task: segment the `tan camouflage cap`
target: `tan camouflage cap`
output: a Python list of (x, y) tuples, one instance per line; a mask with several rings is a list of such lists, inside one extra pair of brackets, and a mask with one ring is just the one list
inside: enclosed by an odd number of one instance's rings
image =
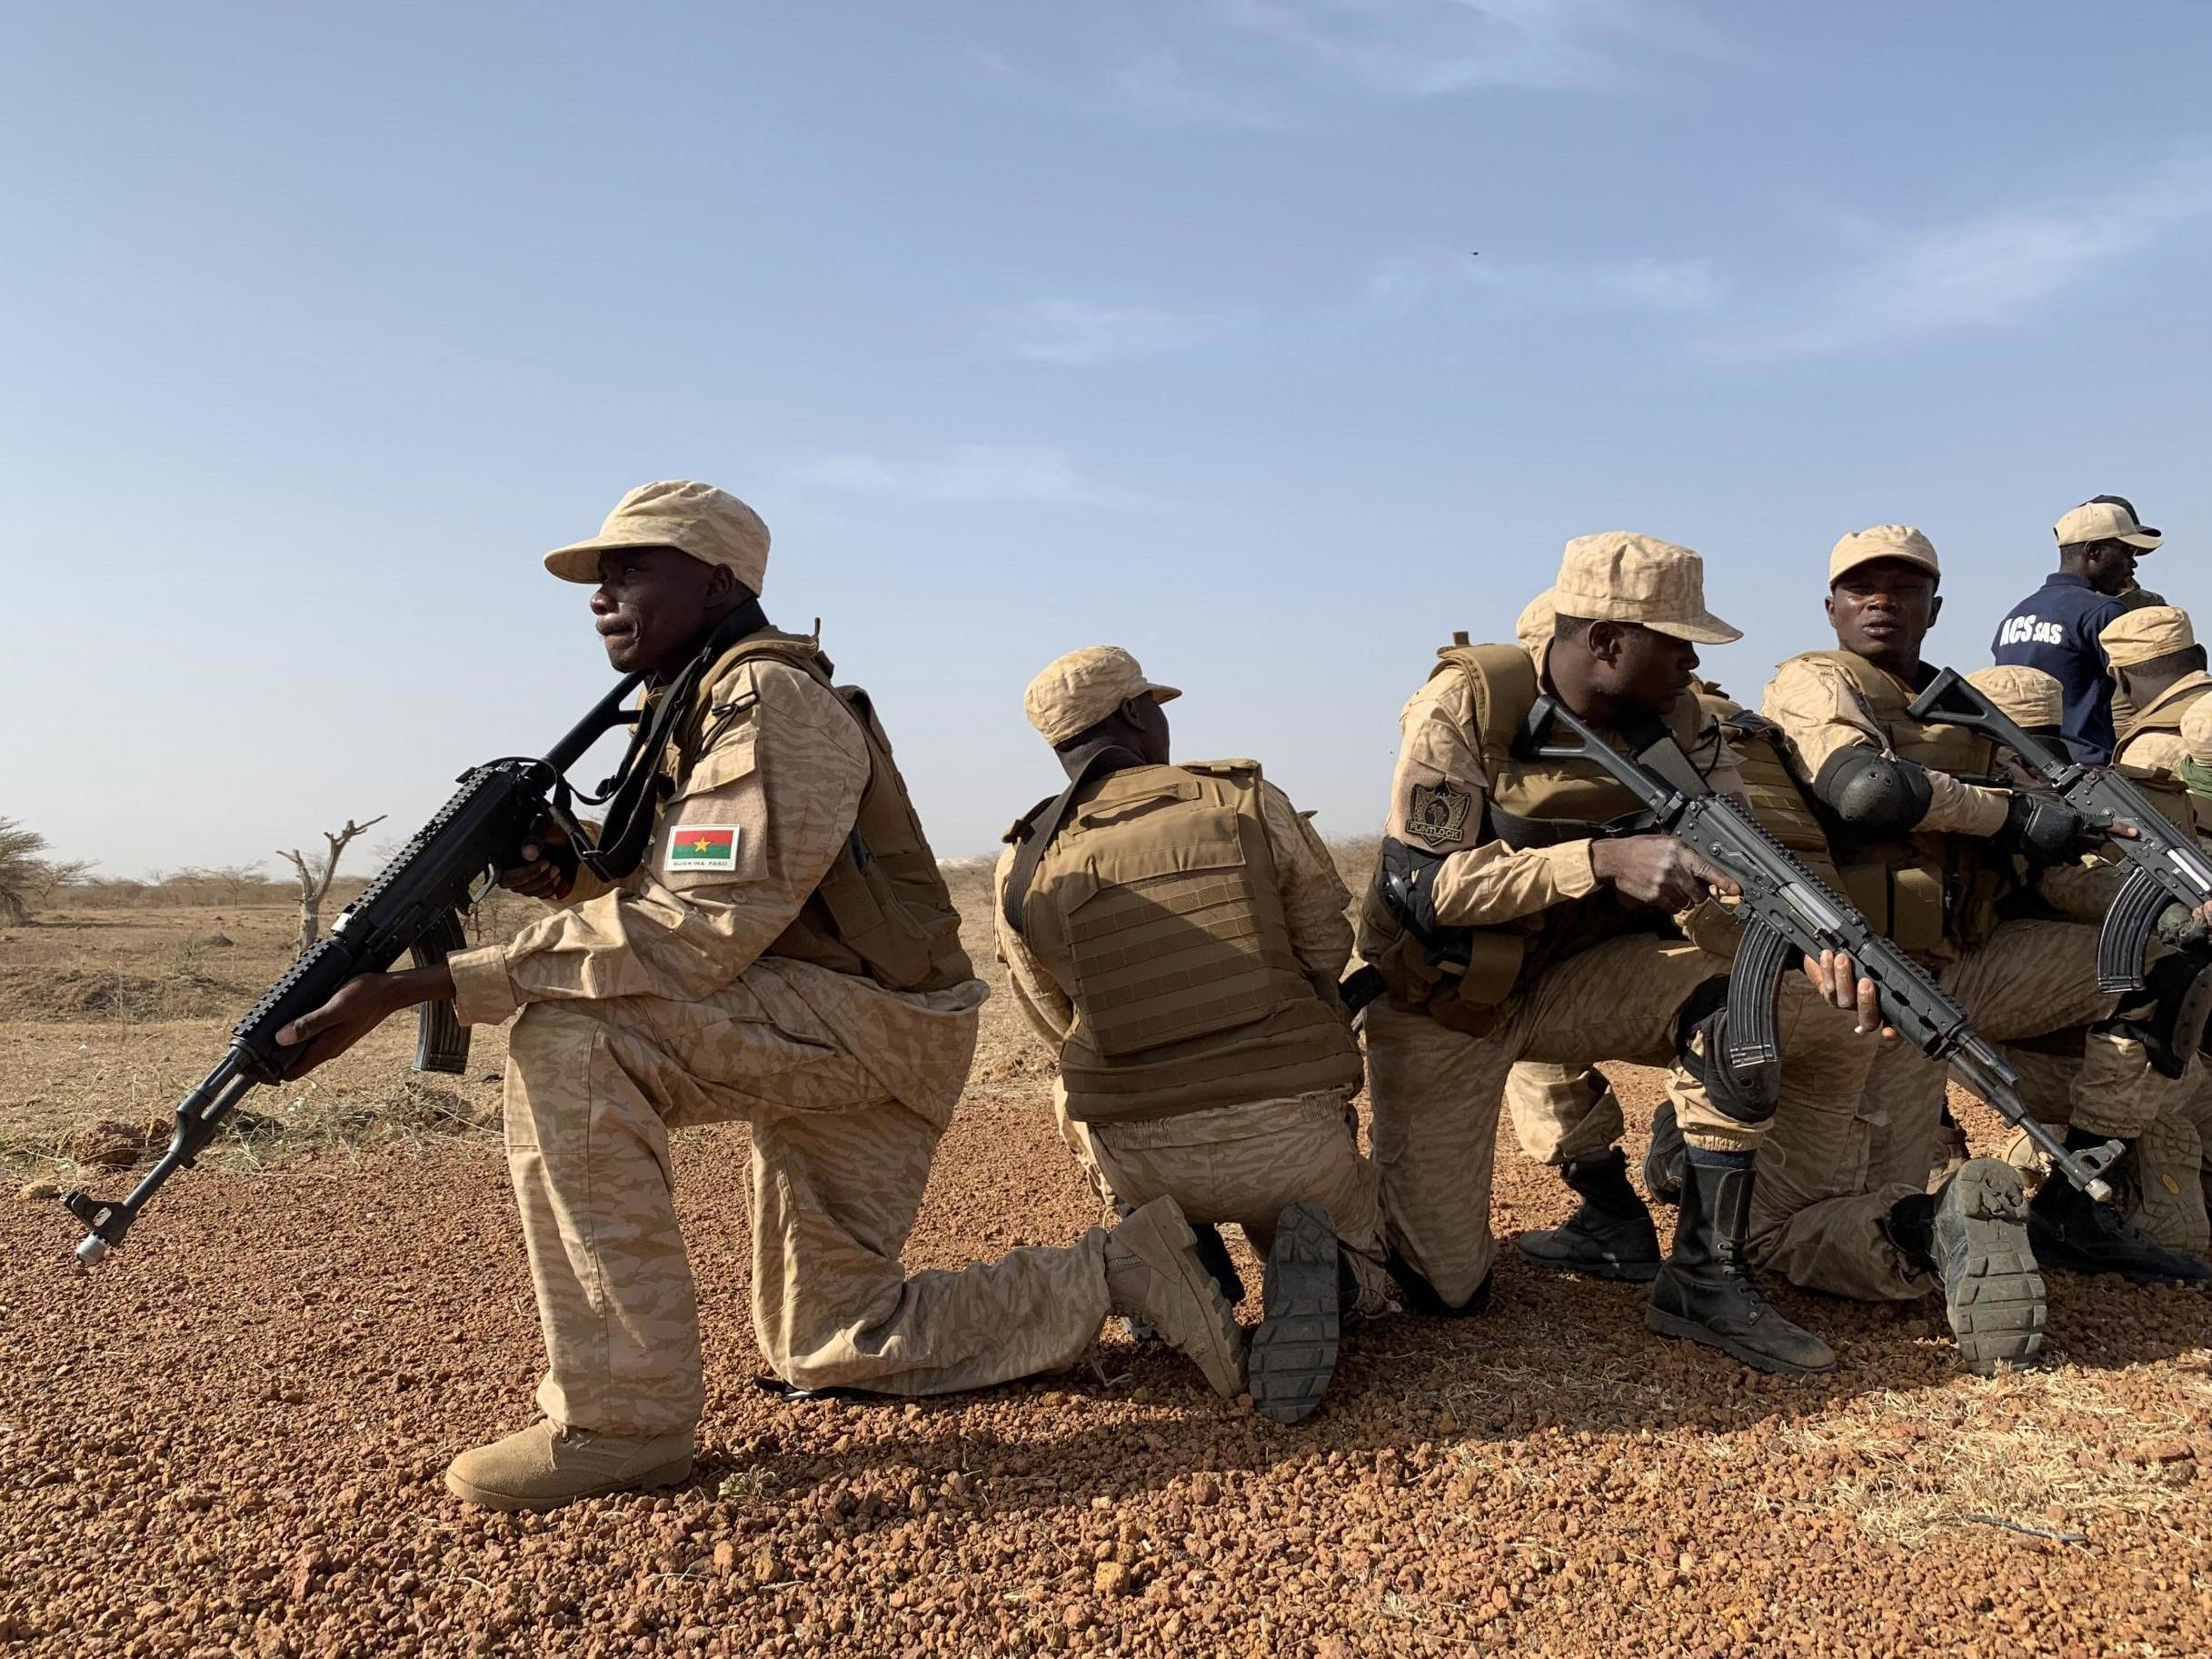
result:
[(2190, 759), (2200, 766), (2212, 766), (2212, 697), (2200, 697), (2189, 705), (2182, 716), (2179, 734)]
[(2113, 667), (2130, 667), (2191, 648), (2196, 643), (2187, 612), (2175, 606), (2156, 605), (2121, 612), (2099, 632), (2098, 640)]
[(1529, 602), (1520, 614), (1515, 624), (1515, 635), (1520, 644), (1533, 655), (1554, 637), (1558, 611), (1551, 591), (1548, 590)]
[(2055, 525), (2055, 536), (2061, 546), (2116, 539), (2140, 550), (2152, 550), (2162, 545), (2161, 532), (2140, 525), (2131, 504), (2121, 497), (2098, 497), (2068, 511)]
[(1701, 556), (1689, 549), (1647, 535), (1616, 531), (1579, 537), (1567, 543), (1558, 579), (1549, 595), (1558, 615), (1629, 622), (1696, 644), (1722, 645), (1740, 639), (1741, 633), (1705, 609)]
[(1151, 683), (1133, 656), (1118, 646), (1095, 646), (1077, 649), (1053, 660), (1031, 680), (1024, 694), (1024, 710), (1031, 724), (1051, 745), (1059, 745), (1101, 722), (1126, 702), (1147, 694), (1161, 704), (1181, 695), (1180, 689)]
[(725, 566), (754, 595), (762, 593), (770, 546), (769, 528), (744, 502), (714, 486), (690, 481), (665, 481), (644, 485), (628, 492), (606, 518), (597, 536), (554, 550), (544, 556), (545, 568), (563, 580), (583, 584), (597, 584), (601, 554), (618, 547), (672, 546), (706, 564)]
[(2063, 689), (2057, 678), (2043, 671), (2021, 665), (1998, 665), (1979, 669), (1967, 675), (1967, 680), (2015, 723), (2028, 729), (2059, 726), (2063, 717)]
[(1913, 565), (1939, 578), (1940, 571), (1937, 553), (1928, 537), (1915, 526), (1885, 524), (1845, 535), (1835, 545), (1830, 555), (1829, 581), (1831, 586), (1848, 571), (1878, 560), (1892, 559)]

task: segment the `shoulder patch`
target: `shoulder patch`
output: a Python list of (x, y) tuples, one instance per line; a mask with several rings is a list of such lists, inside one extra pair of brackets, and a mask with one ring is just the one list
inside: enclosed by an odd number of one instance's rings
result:
[(1471, 792), (1455, 787), (1448, 782), (1431, 785), (1414, 785), (1405, 826), (1407, 834), (1433, 846), (1442, 846), (1462, 838), (1473, 800)]
[(664, 874), (681, 871), (734, 871), (737, 867), (737, 853), (742, 833), (740, 825), (684, 825), (673, 833), (663, 862)]

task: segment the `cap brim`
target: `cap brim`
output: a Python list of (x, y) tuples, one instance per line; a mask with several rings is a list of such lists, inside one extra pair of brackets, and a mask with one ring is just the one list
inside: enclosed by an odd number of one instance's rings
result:
[(2139, 527), (2136, 534), (2115, 538), (2132, 547), (2146, 551), (2155, 549), (2163, 544), (2161, 532), (2149, 527)]
[(1180, 697), (1182, 694), (1180, 689), (1147, 682), (1143, 689), (1151, 695), (1156, 703), (1164, 703)]
[(1850, 572), (1875, 563), (1891, 561), (1907, 565), (1923, 571), (1940, 583), (1940, 569), (1924, 559), (1890, 548), (1872, 552), (1831, 571), (1829, 581), (1830, 588)]
[(1639, 625), (1676, 638), (1700, 645), (1719, 645), (1737, 642), (1743, 636), (1741, 632), (1709, 613), (1703, 613), (1694, 619), (1664, 621), (1642, 620)]
[(621, 548), (673, 545), (664, 537), (643, 534), (633, 535), (603, 536), (561, 547), (543, 555), (544, 567), (557, 578), (573, 583), (595, 585), (600, 581), (599, 562), (603, 553)]

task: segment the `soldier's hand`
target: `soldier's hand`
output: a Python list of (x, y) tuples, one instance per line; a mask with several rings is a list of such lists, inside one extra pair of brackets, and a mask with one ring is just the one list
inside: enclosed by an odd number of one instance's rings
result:
[(1672, 835), (1656, 834), (1596, 841), (1591, 847), (1592, 868), (1600, 880), (1609, 880), (1623, 896), (1674, 913), (1688, 909), (1711, 895), (1738, 896), (1741, 891), (1735, 881)]
[(306, 1046), (305, 1059), (288, 1068), (287, 1076), (301, 1076), (348, 1050), (391, 1014), (425, 1001), (453, 996), (452, 973), (442, 964), (435, 966), (386, 974), (366, 973), (346, 982), (323, 1006), (287, 1024), (275, 1034), (277, 1043), (287, 1047)]
[(1900, 1034), (1895, 1027), (1882, 1024), (1878, 986), (1872, 979), (1859, 975), (1849, 954), (1824, 950), (1818, 959), (1808, 955), (1804, 959), (1804, 974), (1820, 997), (1834, 1006), (1854, 1016), (1857, 1030), (1862, 1034), (1878, 1031), (1883, 1043), (1895, 1042)]
[(570, 837), (556, 825), (541, 820), (520, 850), (523, 863), (502, 873), (498, 885), (515, 894), (553, 903), (565, 896), (573, 885), (573, 879), (561, 864), (549, 855), (549, 848), (568, 846)]

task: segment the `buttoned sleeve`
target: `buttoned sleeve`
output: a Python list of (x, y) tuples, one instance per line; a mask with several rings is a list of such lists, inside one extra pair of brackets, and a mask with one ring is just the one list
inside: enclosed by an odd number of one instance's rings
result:
[(1004, 898), (1019, 848), (1011, 844), (1003, 850), (994, 872), (992, 914), (998, 959), (1006, 966), (1015, 1002), (1035, 1034), (1057, 1053), (1072, 1027), (1074, 1013), (1071, 999), (1023, 939), (1004, 919)]
[[(1865, 747), (1887, 753), (1886, 739), (1853, 687), (1832, 664), (1801, 659), (1782, 664), (1762, 696), (1762, 713), (1779, 727), (1804, 779), (1814, 780), (1832, 757), (1851, 747)], [(1915, 828), (1920, 831), (1988, 836), (2001, 829), (2007, 814), (2008, 792), (1972, 784), (1940, 770), (1929, 768), (1930, 805)]]
[(1331, 1000), (1353, 952), (1353, 930), (1347, 913), (1350, 896), (1328, 850), (1308, 817), (1299, 813), (1283, 792), (1262, 779), (1260, 786), (1261, 817), (1277, 872), (1278, 884), (1293, 953), (1317, 988)]
[(1450, 670), (1436, 675), (1400, 712), (1401, 743), (1384, 833), (1411, 848), (1443, 857), (1432, 891), (1438, 922), (1453, 926), (1497, 924), (1591, 893), (1598, 884), (1587, 840), (1520, 851), (1481, 837), (1488, 784), (1475, 736), (1471, 688), (1464, 673)]
[(758, 659), (741, 664), (704, 693), (712, 710), (706, 744), (663, 813), (648, 854), (623, 885), (533, 922), (505, 944), (457, 954), (449, 959), (456, 989), (456, 1014), (465, 1024), (496, 1022), (528, 1002), (648, 995), (693, 1001), (721, 990), (753, 964), (794, 919), (841, 852), (852, 829), (869, 773), (868, 751), (857, 723), (828, 687), (790, 665)]

